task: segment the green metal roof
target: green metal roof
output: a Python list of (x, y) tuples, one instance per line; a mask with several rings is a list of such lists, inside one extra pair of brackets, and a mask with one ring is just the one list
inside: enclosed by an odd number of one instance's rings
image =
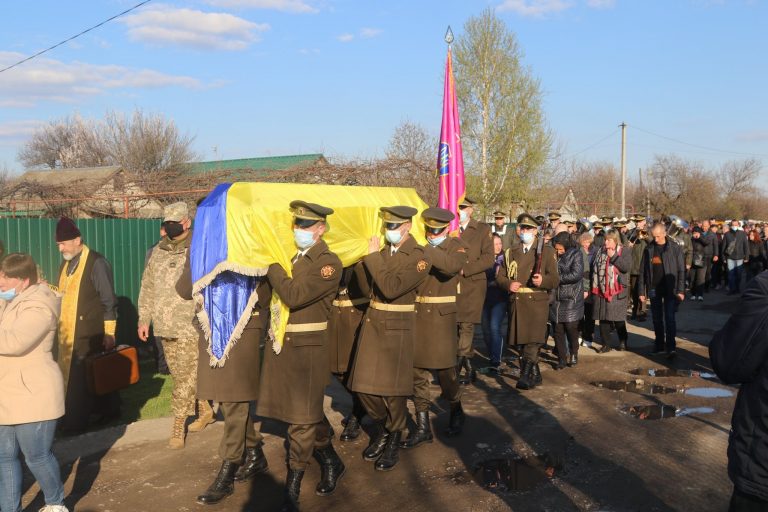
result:
[(279, 171), (299, 166), (310, 165), (325, 160), (322, 154), (303, 154), (301, 155), (291, 155), (268, 157), (238, 159), (198, 162), (190, 163), (188, 168), (190, 173), (197, 174), (225, 170)]

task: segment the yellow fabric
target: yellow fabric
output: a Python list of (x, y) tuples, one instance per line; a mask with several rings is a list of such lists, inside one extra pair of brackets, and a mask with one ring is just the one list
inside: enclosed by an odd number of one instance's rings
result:
[(59, 343), (58, 362), (64, 378), (65, 390), (68, 383), (77, 317), (79, 289), (89, 252), (89, 248), (84, 244), (77, 267), (72, 275), (67, 275), (68, 264), (64, 264), (59, 277), (58, 289), (62, 296), (61, 311), (59, 322)]
[[(378, 234), (383, 245), (382, 220), (379, 216), (379, 208), (383, 206), (407, 205), (423, 211), (427, 206), (413, 189), (389, 187), (363, 187), (299, 184), (257, 183), (234, 183), (227, 192), (227, 225), (228, 263), (235, 267), (259, 276), (271, 264), (277, 262), (291, 275), (291, 259), (297, 252), (293, 235), (292, 216), (289, 206), (291, 201), (300, 200), (332, 208), (335, 213), (327, 217), (328, 229), (323, 238), (345, 267), (355, 263), (368, 253), (368, 239)], [(279, 353), (288, 319), (288, 310), (273, 293), (271, 308), (273, 312), (271, 324), (274, 351)], [(420, 244), (426, 243), (423, 226), (416, 213), (411, 233)]]
[(115, 335), (116, 325), (116, 320), (108, 320), (104, 321), (104, 328), (105, 334), (113, 336)]

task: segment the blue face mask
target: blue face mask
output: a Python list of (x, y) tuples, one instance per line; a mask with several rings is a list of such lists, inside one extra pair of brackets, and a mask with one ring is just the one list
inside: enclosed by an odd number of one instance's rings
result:
[(300, 229), (294, 229), (294, 240), (297, 247), (301, 250), (311, 247), (314, 243), (313, 233), (312, 232)]
[(399, 230), (386, 230), (385, 237), (388, 242), (393, 245), (399, 244), (402, 239), (402, 235)]
[(468, 220), (468, 216), (466, 210), (461, 210), (459, 211), (460, 223), (464, 224)]
[(532, 243), (534, 239), (534, 233), (530, 232), (524, 232), (520, 234), (521, 241), (526, 245), (528, 245)]
[(444, 236), (433, 238), (429, 238), (427, 239), (430, 245), (436, 247), (443, 243), (447, 238), (448, 237), (444, 235)]
[(0, 299), (7, 301), (11, 301), (12, 300), (16, 297), (17, 293), (15, 289), (16, 288), (11, 288), (5, 291), (0, 291)]

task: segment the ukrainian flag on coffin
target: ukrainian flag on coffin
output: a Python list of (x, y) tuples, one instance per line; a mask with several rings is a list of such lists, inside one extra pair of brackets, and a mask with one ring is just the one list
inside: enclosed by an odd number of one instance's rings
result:
[[(346, 267), (360, 260), (368, 252), (368, 240), (375, 235), (382, 236), (382, 222), (378, 215), (380, 206), (408, 205), (421, 211), (427, 207), (413, 189), (402, 188), (263, 183), (219, 184), (197, 208), (190, 256), (194, 299), (199, 306), (198, 318), (208, 341), (211, 366), (223, 366), (231, 348), (237, 341), (249, 319), (251, 311), (257, 299), (256, 289), (259, 277), (265, 275), (270, 264), (277, 262), (291, 275), (291, 260), (298, 250), (293, 242), (292, 219), (288, 204), (294, 200), (303, 200), (332, 208), (335, 212), (328, 217), (328, 229), (323, 238), (338, 256)], [(288, 309), (273, 295), (270, 334), (273, 340), (273, 349), (279, 353), (285, 327), (288, 321)], [(423, 224), (417, 221), (413, 225), (412, 233), (419, 243), (425, 243)]]

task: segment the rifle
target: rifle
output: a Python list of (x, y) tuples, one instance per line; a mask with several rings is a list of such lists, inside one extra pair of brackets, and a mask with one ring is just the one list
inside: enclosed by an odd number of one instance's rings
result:
[(544, 229), (541, 229), (538, 234), (537, 246), (536, 248), (535, 257), (534, 274), (540, 274), (543, 256), (544, 240)]

